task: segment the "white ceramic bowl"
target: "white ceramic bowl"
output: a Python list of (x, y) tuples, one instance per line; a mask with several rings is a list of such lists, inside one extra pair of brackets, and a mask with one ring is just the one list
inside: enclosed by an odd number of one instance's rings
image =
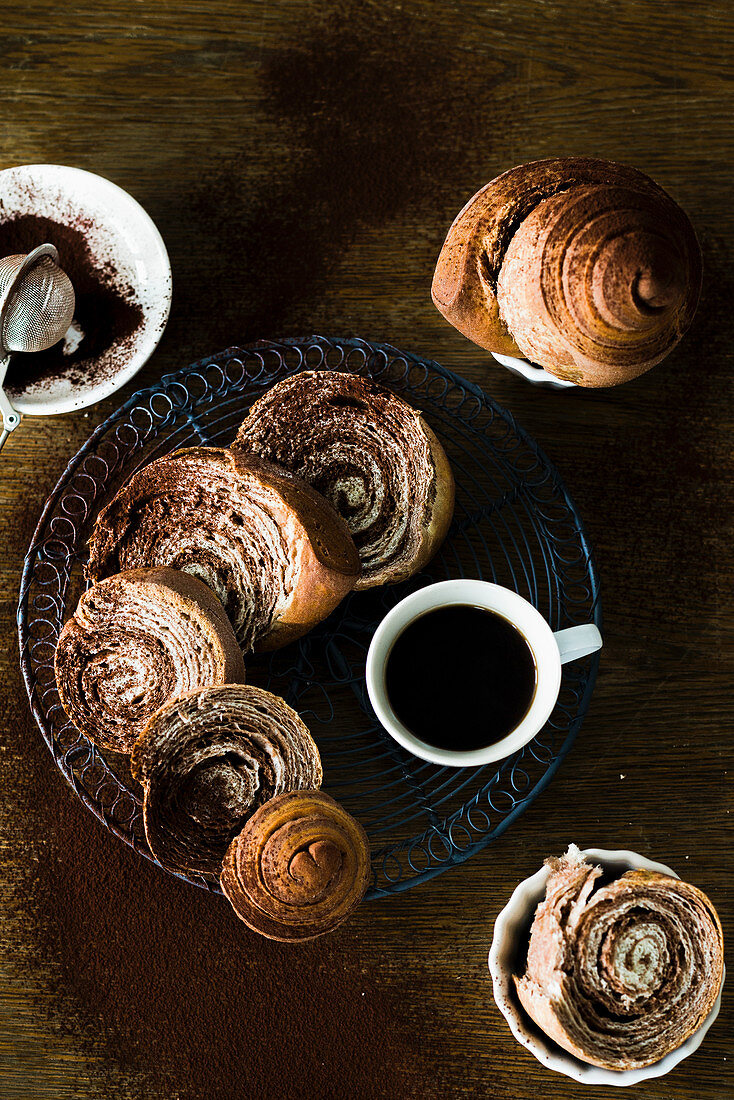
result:
[[(546, 865), (518, 885), (507, 904), (497, 917), (489, 957), (489, 970), (492, 978), (494, 998), (514, 1037), (548, 1068), (588, 1085), (627, 1086), (666, 1074), (697, 1049), (720, 1011), (721, 993), (705, 1021), (682, 1045), (659, 1061), (645, 1068), (622, 1071), (608, 1070), (585, 1063), (564, 1050), (541, 1032), (522, 1008), (514, 988), (513, 974), (518, 972), (521, 951), (527, 944), (536, 907), (544, 897), (550, 869)], [(591, 848), (581, 852), (588, 860), (620, 875), (631, 869), (645, 869), (680, 878), (671, 868), (626, 850), (608, 850)]]
[(46, 164), (20, 165), (0, 172), (0, 221), (6, 222), (19, 215), (34, 214), (71, 226), (80, 217), (94, 221), (96, 244), (90, 239), (92, 253), (98, 248), (104, 259), (112, 258), (116, 270), (131, 289), (143, 312), (143, 321), (131, 340), (121, 365), (100, 373), (99, 378), (79, 381), (72, 370), (57, 377), (9, 394), (14, 407), (23, 414), (48, 415), (61, 413), (88, 406), (108, 396), (129, 381), (148, 360), (161, 338), (170, 311), (172, 284), (170, 263), (162, 237), (148, 214), (132, 196), (107, 179), (74, 167)]

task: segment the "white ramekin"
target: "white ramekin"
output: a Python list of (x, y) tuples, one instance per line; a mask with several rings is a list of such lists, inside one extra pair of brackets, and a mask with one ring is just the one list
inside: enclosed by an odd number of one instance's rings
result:
[[(620, 1071), (608, 1070), (585, 1063), (564, 1050), (541, 1032), (524, 1011), (516, 994), (513, 980), (522, 946), (527, 943), (535, 910), (544, 897), (550, 869), (545, 865), (517, 886), (507, 904), (497, 917), (488, 961), (495, 1001), (517, 1041), (525, 1047), (546, 1067), (588, 1085), (627, 1086), (666, 1074), (697, 1049), (720, 1011), (721, 993), (705, 1021), (682, 1045), (659, 1061), (645, 1068)], [(581, 852), (588, 860), (620, 875), (631, 869), (645, 869), (680, 878), (672, 869), (627, 850), (610, 850), (591, 848)]]
[(496, 361), (518, 376), (523, 378), (532, 384), (552, 389), (561, 390), (571, 388), (578, 388), (577, 384), (569, 380), (558, 377), (540, 366), (531, 362), (527, 359), (491, 352)]

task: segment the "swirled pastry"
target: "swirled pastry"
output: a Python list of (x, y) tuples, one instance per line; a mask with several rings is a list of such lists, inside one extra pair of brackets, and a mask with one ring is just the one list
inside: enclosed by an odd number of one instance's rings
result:
[(538, 906), (531, 932), (526, 974), (515, 982), (522, 1005), (539, 1027), (562, 1047), (587, 1063), (620, 1071), (647, 1066), (679, 1047), (703, 1022), (715, 1003), (723, 981), (723, 939), (718, 917), (709, 899), (697, 888), (670, 877), (646, 870), (632, 870), (604, 887), (594, 889), (602, 868), (589, 865), (573, 847), (563, 859), (553, 861), (544, 901)]
[(314, 938), (332, 930), (349, 916), (361, 901), (368, 885), (370, 870), (369, 844), (362, 826), (324, 792), (303, 790), (280, 796), (261, 806), (227, 850), (220, 879), (222, 888), (238, 915), (250, 928), (269, 938), (284, 941), (296, 941)]
[(241, 651), (220, 602), (200, 580), (170, 568), (127, 571), (95, 584), (82, 595), (74, 615), (62, 628), (55, 654), (56, 681), (62, 705), (79, 730), (100, 747), (128, 753), (150, 716), (173, 696), (200, 686), (245, 680), (245, 671)]
[(318, 750), (301, 718), (281, 698), (256, 687), (232, 684), (190, 692), (165, 704), (151, 718), (132, 751), (131, 770), (144, 786), (144, 824), (149, 847), (159, 861), (169, 868), (219, 876), (228, 844), (255, 810), (277, 794), (304, 787), (318, 787), (323, 773)]
[(455, 327), (483, 348), (508, 355), (522, 355), (560, 377), (585, 386), (616, 385), (643, 373), (670, 353), (692, 321), (701, 288), (702, 266), (699, 245), (688, 217), (667, 194), (643, 173), (622, 164), (582, 158), (558, 158), (521, 165), (499, 176), (476, 194), (454, 220), (439, 257), (431, 289), (435, 306)]
[(90, 542), (89, 575), (94, 581), (117, 571), (141, 566), (166, 565), (200, 577), (222, 601), (242, 648), (274, 649), (294, 640), (328, 615), (354, 585), (360, 571), (359, 558), (346, 526), (325, 500), (299, 478), (255, 457), (216, 448), (198, 447), (155, 460), (136, 474), (99, 515)]
[(446, 534), (453, 514), (454, 484), (448, 458), (421, 414), (396, 395), (366, 378), (334, 371), (307, 371), (281, 380), (256, 402), (238, 432), (234, 447), (274, 461), (299, 475), (324, 496), (346, 521), (362, 560), (362, 574), (355, 587), (359, 589), (400, 581), (420, 570), (434, 554)]

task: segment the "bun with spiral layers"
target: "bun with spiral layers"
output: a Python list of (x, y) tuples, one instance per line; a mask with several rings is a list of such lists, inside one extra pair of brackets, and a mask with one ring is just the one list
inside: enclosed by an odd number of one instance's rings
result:
[(166, 704), (153, 715), (132, 750), (131, 770), (144, 786), (144, 826), (151, 851), (162, 864), (172, 869), (218, 876), (229, 843), (259, 806), (281, 793), (321, 785), (322, 769), (318, 750), (301, 718), (279, 696), (252, 686), (232, 684), (190, 692)]
[(545, 898), (538, 907), (531, 931), (526, 974), (515, 982), (520, 1001), (535, 1023), (564, 1049), (587, 1063), (614, 1070), (627, 1070), (649, 1066), (683, 1044), (710, 1014), (723, 983), (723, 939), (719, 919), (710, 901), (699, 889), (677, 879), (649, 870), (632, 870), (599, 889), (594, 888), (603, 870), (586, 862), (573, 846), (561, 860), (552, 860)]
[(321, 791), (302, 790), (275, 798), (261, 807), (250, 819), (241, 833), (232, 842), (226, 854), (220, 880), (222, 888), (240, 919), (256, 932), (274, 940), (297, 941), (311, 939), (331, 931), (346, 919), (359, 904), (367, 888), (370, 871), (370, 851), (367, 837), (361, 825), (336, 802)]
[(354, 586), (360, 571), (359, 557), (345, 524), (326, 501), (302, 480), (266, 461), (226, 449), (201, 447), (182, 450), (154, 461), (140, 470), (99, 515), (91, 537), (88, 574), (94, 581), (123, 569), (164, 564), (201, 578), (221, 600), (243, 649), (272, 650), (299, 637), (328, 615)]
[(401, 581), (419, 571), (435, 553), (446, 534), (454, 511), (454, 479), (444, 450), (421, 414), (398, 396), (369, 379), (342, 371), (305, 371), (281, 380), (253, 405), (232, 447), (276, 462), (301, 477), (326, 498), (346, 521), (360, 555), (363, 570), (355, 588), (360, 589)]
[(100, 747), (128, 754), (150, 716), (173, 696), (200, 686), (244, 681), (245, 670), (241, 651), (221, 604), (209, 589), (195, 577), (167, 568), (128, 571), (111, 577), (88, 589), (82, 596), (72, 618), (62, 628), (55, 654), (56, 683), (63, 707), (78, 729)]
[(583, 158), (558, 158), (521, 165), (492, 180), (470, 200), (452, 224), (438, 260), (431, 293), (436, 307), (458, 330), (485, 349), (511, 356), (523, 356), (561, 378), (589, 387), (614, 385), (636, 377), (664, 359), (692, 322), (701, 289), (702, 265), (699, 245), (690, 221), (678, 205), (646, 175), (626, 165)]

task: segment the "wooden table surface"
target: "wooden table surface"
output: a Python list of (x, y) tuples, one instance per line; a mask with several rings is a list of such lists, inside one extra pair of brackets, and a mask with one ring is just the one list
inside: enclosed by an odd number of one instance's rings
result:
[[(552, 784), (497, 842), (463, 866), (397, 898), (364, 906), (329, 947), (370, 993), (395, 997), (405, 1058), (380, 1074), (365, 1072), (354, 1097), (577, 1098), (590, 1091), (546, 1071), (514, 1041), (492, 1000), (485, 960), (495, 917), (518, 881), (569, 844), (630, 848), (669, 865), (710, 894), (733, 942), (731, 753), (732, 713), (732, 309), (732, 19), (726, 2), (541, 0), (449, 2), (318, 0), (96, 0), (80, 6), (33, 0), (3, 9), (0, 72), (0, 167), (31, 161), (71, 164), (97, 172), (129, 190), (151, 213), (167, 242), (174, 273), (173, 311), (160, 347), (135, 383), (87, 413), (24, 421), (2, 452), (0, 526), (2, 623), (2, 1000), (0, 1096), (10, 1098), (214, 1096), (222, 1049), (211, 1055), (211, 1089), (185, 1064), (157, 1074), (166, 1057), (166, 1024), (145, 1001), (138, 1016), (121, 1020), (105, 991), (105, 969), (139, 966), (125, 951), (104, 950), (125, 922), (124, 897), (138, 890), (156, 890), (156, 906), (204, 940), (230, 917), (204, 897), (156, 871), (103, 830), (64, 785), (33, 723), (19, 675), (14, 615), (23, 557), (46, 495), (94, 426), (140, 384), (223, 346), (261, 337), (314, 332), (372, 337), (430, 356), (484, 387), (532, 433), (561, 471), (590, 532), (602, 580), (606, 638), (599, 678), (584, 729)], [(515, 163), (555, 154), (584, 154), (626, 161), (648, 172), (684, 206), (701, 237), (706, 267), (704, 296), (692, 330), (663, 366), (616, 390), (557, 394), (538, 390), (505, 372), (441, 320), (428, 297), (433, 264), (453, 215), (484, 182)], [(628, 1091), (651, 1100), (718, 1100), (733, 1093), (732, 996), (725, 996), (721, 1014), (699, 1051), (668, 1076)], [(320, 1022), (304, 1028), (302, 1048), (323, 1066), (315, 1098), (345, 1097), (333, 1037), (342, 1024), (326, 999)], [(228, 1056), (236, 1063), (258, 1023), (248, 1017), (246, 984), (212, 981), (194, 993), (205, 1013), (224, 997), (243, 1021)], [(61, 897), (83, 928), (93, 896), (95, 953), (77, 962), (51, 896)], [(238, 1097), (266, 1100), (284, 1095), (277, 1033), (257, 1089), (242, 1076)], [(257, 947), (280, 991), (310, 979), (286, 952)], [(147, 967), (159, 990), (174, 980), (170, 962), (141, 928)], [(347, 1037), (357, 1059), (361, 1044), (391, 1042), (386, 1023)], [(69, 976), (71, 964), (95, 985), (93, 999)], [(253, 951), (243, 927), (242, 960)], [(92, 874), (104, 852), (106, 877)]]

